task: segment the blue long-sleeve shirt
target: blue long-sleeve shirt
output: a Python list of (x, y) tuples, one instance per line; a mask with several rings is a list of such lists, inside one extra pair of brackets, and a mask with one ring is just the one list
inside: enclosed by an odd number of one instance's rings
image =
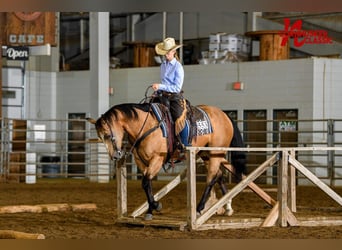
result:
[(180, 93), (181, 90), (183, 85), (184, 77), (184, 70), (182, 64), (175, 58), (170, 61), (164, 61), (161, 65), (160, 75), (161, 79), (161, 83), (159, 86), (159, 90), (160, 90), (173, 93)]

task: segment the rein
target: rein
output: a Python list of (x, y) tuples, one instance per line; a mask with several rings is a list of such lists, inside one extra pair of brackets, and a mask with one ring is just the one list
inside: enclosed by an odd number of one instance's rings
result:
[[(142, 132), (142, 131), (145, 126), (151, 110), (151, 106), (150, 106), (145, 119), (143, 124), (138, 133), (137, 139), (134, 142), (131, 147), (129, 151), (130, 155), (132, 153), (134, 148), (138, 147), (142, 140), (148, 136), (146, 135), (150, 130), (146, 132), (143, 136), (140, 136)], [(153, 132), (156, 128), (158, 128), (158, 125), (157, 127), (156, 126), (154, 130), (149, 133), (149, 134)]]
[[(152, 102), (155, 97), (152, 93), (152, 96), (148, 97), (147, 96), (148, 89), (152, 87), (153, 86), (149, 86), (146, 91), (144, 100), (146, 101), (149, 97), (150, 98), (149, 103), (150, 104), (147, 113), (146, 117), (137, 135), (137, 137), (133, 143), (129, 150), (125, 155), (126, 157), (134, 152), (133, 151), (133, 150), (138, 148), (143, 140), (151, 134), (160, 127), (161, 122), (160, 122), (155, 126), (148, 130), (144, 133), (142, 135), (142, 132), (145, 126), (149, 116), (152, 110), (152, 106), (151, 104)], [(103, 115), (102, 117), (107, 124), (110, 130), (111, 136), (111, 140), (114, 147), (115, 140), (115, 137), (111, 127), (109, 123), (105, 118)], [(149, 164), (139, 155), (139, 151), (137, 149), (137, 154), (141, 160), (142, 161), (143, 161), (145, 165)], [(126, 148), (125, 146), (122, 148)]]
[[(148, 136), (153, 132), (160, 127), (160, 121), (159, 124), (145, 132), (143, 135), (141, 135), (142, 131), (146, 124), (148, 118), (151, 112), (151, 103), (152, 103), (155, 96), (152, 93), (152, 95), (149, 102), (150, 106), (143, 124), (140, 129), (138, 133), (138, 135), (136, 139), (132, 145), (129, 151), (129, 154), (132, 154), (134, 148), (138, 148), (141, 142)], [(152, 85), (151, 85), (146, 89), (145, 93), (145, 97), (140, 103), (143, 101), (147, 102), (145, 101), (148, 99), (147, 94), (149, 89), (152, 88)], [(139, 156), (142, 161), (144, 161), (145, 164), (148, 165), (143, 159), (143, 158)], [(138, 156), (139, 154), (137, 150)]]

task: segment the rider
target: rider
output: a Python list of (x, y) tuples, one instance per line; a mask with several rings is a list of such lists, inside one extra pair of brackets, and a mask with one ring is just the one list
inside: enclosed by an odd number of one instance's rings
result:
[[(178, 58), (176, 50), (184, 45), (181, 44), (177, 45), (173, 37), (167, 37), (162, 42), (155, 44), (155, 50), (157, 54), (165, 57), (160, 67), (160, 73), (161, 83), (152, 83), (152, 88), (159, 94), (168, 99), (172, 118), (175, 124), (175, 134), (177, 138), (179, 134), (181, 138), (181, 143), (185, 146), (191, 146), (188, 142), (189, 129), (185, 122), (186, 118), (186, 101), (182, 94), (182, 89), (184, 78), (184, 70), (182, 65)], [(182, 144), (178, 146), (182, 148)]]

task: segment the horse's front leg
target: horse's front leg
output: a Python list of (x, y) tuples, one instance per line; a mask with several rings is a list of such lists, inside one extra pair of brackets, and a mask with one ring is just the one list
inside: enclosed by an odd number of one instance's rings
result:
[(152, 181), (148, 176), (144, 175), (142, 179), (142, 188), (144, 189), (147, 199), (148, 205), (148, 209), (145, 215), (145, 220), (152, 220), (153, 217), (152, 212), (153, 214), (153, 210), (160, 211), (162, 208), (162, 204), (159, 202), (155, 201), (152, 190)]

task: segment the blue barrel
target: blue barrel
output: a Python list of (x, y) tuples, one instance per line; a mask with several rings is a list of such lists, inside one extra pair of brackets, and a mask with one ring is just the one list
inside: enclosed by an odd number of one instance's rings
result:
[(60, 163), (60, 157), (58, 156), (42, 156), (41, 158), (41, 162), (45, 164), (42, 164), (42, 173), (44, 174), (43, 177), (46, 178), (56, 178), (61, 177), (57, 175), (60, 174), (61, 170), (60, 168), (60, 164), (56, 164), (59, 163)]

